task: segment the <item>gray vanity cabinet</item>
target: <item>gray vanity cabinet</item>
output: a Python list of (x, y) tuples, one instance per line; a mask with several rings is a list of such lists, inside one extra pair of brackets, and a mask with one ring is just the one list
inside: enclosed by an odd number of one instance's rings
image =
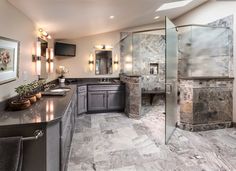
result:
[(107, 92), (105, 91), (94, 91), (92, 92), (88, 92), (88, 110), (91, 111), (95, 111), (106, 110), (107, 108)]
[(124, 91), (110, 91), (106, 92), (108, 93), (108, 110), (120, 110), (124, 109)]
[(81, 114), (87, 112), (87, 86), (79, 86), (78, 89), (78, 114)]
[(60, 133), (61, 137), (60, 138), (60, 146), (61, 166), (61, 171), (65, 171), (67, 170), (67, 166), (70, 149), (74, 131), (75, 127), (75, 120), (77, 112), (76, 104), (77, 98), (76, 94), (74, 94), (70, 103), (64, 115), (61, 120)]
[(124, 94), (124, 85), (89, 85), (88, 88), (88, 112), (105, 112), (110, 111), (119, 110), (119, 111), (124, 109), (124, 103), (125, 99)]

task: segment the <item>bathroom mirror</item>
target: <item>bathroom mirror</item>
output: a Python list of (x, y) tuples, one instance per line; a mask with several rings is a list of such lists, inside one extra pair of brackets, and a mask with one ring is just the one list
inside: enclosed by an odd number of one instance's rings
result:
[(41, 43), (41, 70), (40, 79), (46, 79), (48, 78), (48, 74), (46, 68), (46, 61), (47, 63), (46, 57), (46, 53), (48, 46), (48, 42), (40, 38), (38, 38), (38, 41), (42, 42)]
[(95, 58), (96, 62), (95, 67), (95, 74), (98, 75), (103, 75), (112, 74), (112, 51), (110, 50), (96, 50), (95, 53)]

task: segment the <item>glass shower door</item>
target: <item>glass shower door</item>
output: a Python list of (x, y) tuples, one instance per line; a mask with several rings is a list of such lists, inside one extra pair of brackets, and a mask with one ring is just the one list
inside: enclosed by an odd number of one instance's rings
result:
[(165, 87), (166, 93), (166, 103), (165, 108), (166, 113), (165, 120), (165, 143), (167, 144), (176, 128), (177, 116), (177, 72), (178, 68), (177, 66), (178, 62), (177, 53), (178, 41), (178, 37), (176, 29), (176, 27), (166, 16), (165, 21), (166, 42), (166, 80), (165, 78), (166, 83)]

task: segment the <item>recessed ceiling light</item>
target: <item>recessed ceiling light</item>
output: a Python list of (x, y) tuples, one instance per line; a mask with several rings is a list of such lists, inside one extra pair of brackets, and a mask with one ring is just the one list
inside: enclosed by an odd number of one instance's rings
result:
[(155, 16), (154, 19), (156, 20), (160, 18), (160, 16)]
[(175, 8), (177, 8), (185, 6), (194, 0), (181, 0), (183, 1), (178, 1), (169, 3), (165, 3), (159, 7), (156, 11), (156, 12), (159, 11), (167, 10)]
[(108, 18), (113, 19), (115, 18), (115, 17), (113, 15)]

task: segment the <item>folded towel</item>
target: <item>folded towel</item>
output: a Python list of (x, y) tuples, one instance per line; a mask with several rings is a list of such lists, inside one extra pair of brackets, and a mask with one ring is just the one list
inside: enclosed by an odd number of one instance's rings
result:
[(11, 137), (7, 138), (0, 138), (0, 171), (21, 171), (23, 158), (23, 145), (22, 138), (20, 137)]

